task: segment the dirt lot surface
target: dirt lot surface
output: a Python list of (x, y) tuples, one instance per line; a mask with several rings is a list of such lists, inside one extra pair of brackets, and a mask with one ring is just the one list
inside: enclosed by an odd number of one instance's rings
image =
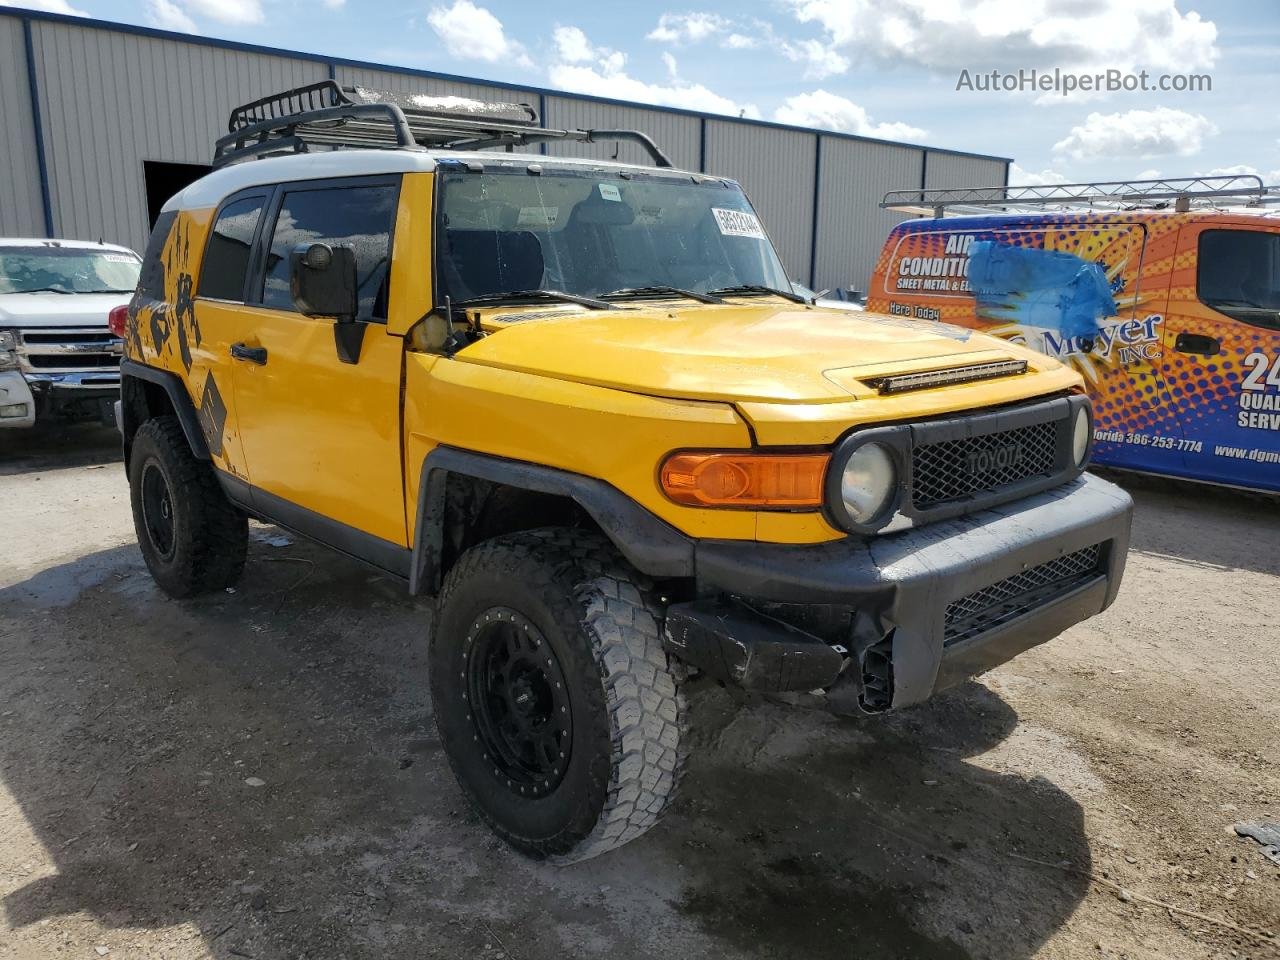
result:
[(1280, 869), (1228, 829), (1239, 820), (1280, 820), (1280, 507), (1236, 494), (1127, 480), (1139, 505), (1127, 578), (1117, 604), (1104, 615), (923, 707), (877, 721), (856, 721), (703, 689), (694, 694), (697, 746), (681, 800), (661, 827), (618, 852), (569, 869), (529, 863), (496, 842), (469, 811), (439, 751), (423, 674), (429, 609), (364, 569), (267, 527), (254, 527), (247, 576), (236, 591), (185, 604), (164, 599), (150, 581), (134, 544), (123, 472), (108, 431), (0, 439), (0, 957), (509, 958), (801, 957), (808, 958), (1259, 958), (1279, 955)]

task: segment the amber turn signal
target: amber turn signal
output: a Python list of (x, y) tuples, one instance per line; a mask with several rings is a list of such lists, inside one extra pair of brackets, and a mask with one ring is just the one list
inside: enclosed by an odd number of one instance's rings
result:
[(734, 507), (789, 510), (818, 508), (822, 505), (824, 479), (829, 460), (828, 454), (778, 454), (683, 452), (674, 454), (663, 463), (660, 474), (662, 488), (669, 498), (680, 504), (705, 507)]

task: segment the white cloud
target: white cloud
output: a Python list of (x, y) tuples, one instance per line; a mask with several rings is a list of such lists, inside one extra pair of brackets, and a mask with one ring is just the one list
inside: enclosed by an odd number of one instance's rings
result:
[(647, 39), (668, 43), (696, 43), (716, 34), (726, 31), (730, 26), (730, 21), (717, 14), (705, 12), (680, 13), (682, 14), (664, 13), (660, 16), (657, 27), (647, 35)]
[(581, 29), (573, 26), (557, 26), (553, 32), (553, 39), (559, 59), (568, 63), (578, 63), (590, 61), (597, 57), (597, 52)]
[(782, 52), (790, 60), (807, 64), (804, 75), (805, 79), (821, 79), (846, 72), (850, 65), (850, 61), (833, 47), (820, 41), (810, 39), (795, 43), (785, 42), (781, 45)]
[(1132, 0), (1125, 4), (1071, 0), (785, 0), (799, 22), (818, 25), (831, 43), (863, 58), (913, 63), (937, 71), (1030, 67), (1192, 70), (1212, 66), (1218, 54), (1216, 25), (1193, 12), (1179, 12), (1176, 0)]
[(86, 17), (91, 16), (88, 12), (71, 6), (66, 0), (0, 0), (0, 6), (20, 6), (24, 8), (59, 14)]
[(1163, 175), (1160, 169), (1154, 168), (1149, 168), (1139, 172), (1136, 176), (1136, 179), (1141, 180), (1160, 179)]
[(757, 39), (738, 32), (728, 34), (724, 41), (723, 46), (729, 49), (755, 49), (760, 45), (760, 41)]
[(1215, 168), (1209, 171), (1208, 176), (1255, 175), (1260, 177), (1265, 185), (1280, 184), (1280, 169), (1265, 171), (1253, 166), (1245, 164), (1238, 164)]
[(1215, 125), (1202, 115), (1164, 107), (1149, 110), (1132, 110), (1121, 113), (1090, 113), (1083, 124), (1072, 127), (1068, 135), (1053, 145), (1053, 152), (1079, 160), (1110, 159), (1174, 155), (1188, 156), (1200, 153), (1204, 138), (1218, 133)]
[(450, 7), (434, 6), (427, 17), (431, 27), (455, 56), (491, 62), (512, 61), (523, 66), (530, 66), (531, 62), (522, 45), (506, 36), (502, 22), (485, 8), (477, 6), (469, 0), (456, 0)]
[(162, 29), (190, 33), (195, 33), (197, 29), (195, 22), (182, 8), (170, 0), (148, 0), (147, 9), (147, 18), (152, 25)]
[(1066, 176), (1054, 170), (1046, 168), (1039, 171), (1032, 171), (1023, 168), (1014, 162), (1010, 167), (1009, 178), (1009, 185), (1014, 186), (1043, 186), (1070, 182)]
[(183, 0), (181, 5), (186, 14), (203, 16), (221, 23), (233, 25), (252, 25), (264, 22), (265, 14), (260, 0)]
[(342, 8), (345, 6), (346, 0), (322, 0), (324, 6), (332, 10), (337, 10)]
[(548, 70), (551, 85), (561, 89), (615, 99), (635, 101), (722, 114), (760, 118), (759, 110), (751, 103), (740, 104), (701, 85), (684, 81), (680, 76), (675, 58), (668, 53), (663, 54), (662, 59), (668, 78), (666, 83), (649, 83), (626, 73), (626, 55), (620, 51), (595, 46), (578, 27), (557, 28), (553, 36), (558, 57)]
[(790, 97), (775, 111), (774, 119), (783, 123), (831, 130), (893, 140), (920, 140), (928, 134), (925, 130), (901, 122), (873, 123), (864, 108), (841, 96), (820, 89)]

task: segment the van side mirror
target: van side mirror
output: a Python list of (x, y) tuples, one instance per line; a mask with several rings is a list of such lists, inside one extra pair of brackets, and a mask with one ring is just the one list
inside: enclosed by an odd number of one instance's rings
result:
[(290, 250), (290, 285), (294, 306), (302, 314), (309, 317), (333, 319), (336, 352), (342, 362), (355, 364), (359, 360), (365, 324), (357, 322), (358, 298), (355, 250), (350, 246), (319, 243), (302, 243)]

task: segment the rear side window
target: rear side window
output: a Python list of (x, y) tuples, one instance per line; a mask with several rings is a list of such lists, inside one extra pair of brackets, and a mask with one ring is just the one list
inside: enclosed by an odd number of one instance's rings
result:
[(153, 300), (163, 300), (165, 296), (165, 264), (163, 258), (164, 248), (178, 216), (177, 211), (162, 212), (157, 219), (149, 238), (143, 257), (143, 262), (137, 289), (141, 296)]
[(224, 206), (218, 215), (208, 242), (202, 267), (198, 295), (207, 298), (236, 301), (243, 301), (246, 276), (254, 234), (265, 202), (265, 196), (252, 196), (232, 201)]
[(1280, 330), (1280, 234), (1239, 230), (1206, 230), (1200, 235), (1198, 255), (1198, 296), (1201, 302), (1221, 313), (1252, 325)]
[(266, 264), (262, 302), (264, 306), (287, 310), (294, 310), (289, 281), (289, 253), (298, 244), (320, 242), (334, 245), (345, 244), (354, 247), (357, 263), (358, 319), (386, 321), (389, 288), (390, 248), (398, 190), (395, 184), (296, 190), (285, 193), (276, 220)]

